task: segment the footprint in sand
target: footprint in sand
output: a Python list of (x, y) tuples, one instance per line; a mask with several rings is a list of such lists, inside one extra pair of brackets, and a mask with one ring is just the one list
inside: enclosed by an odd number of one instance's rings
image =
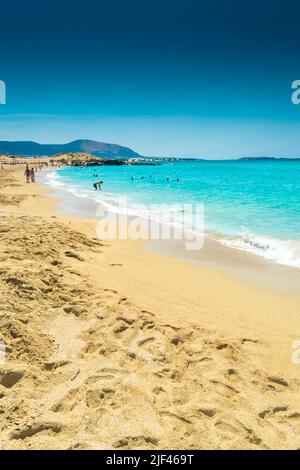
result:
[(219, 394), (229, 398), (230, 397), (240, 392), (234, 388), (234, 387), (228, 384), (221, 382), (217, 380), (213, 380), (209, 381), (214, 385), (214, 390)]

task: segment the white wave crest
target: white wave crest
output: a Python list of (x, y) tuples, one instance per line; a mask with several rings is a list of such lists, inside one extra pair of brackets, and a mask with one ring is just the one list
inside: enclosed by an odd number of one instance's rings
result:
[(256, 235), (250, 232), (244, 232), (242, 235), (234, 237), (225, 237), (218, 240), (221, 244), (257, 255), (273, 261), (277, 263), (293, 267), (300, 268), (300, 240), (282, 240), (264, 236)]

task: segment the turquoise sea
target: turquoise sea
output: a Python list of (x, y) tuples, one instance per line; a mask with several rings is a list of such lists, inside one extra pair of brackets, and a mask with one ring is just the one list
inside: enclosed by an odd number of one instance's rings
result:
[[(205, 212), (205, 234), (225, 245), (261, 256), (279, 263), (300, 268), (300, 161), (201, 161), (193, 161), (165, 162), (156, 166), (114, 166), (92, 167), (66, 167), (45, 172), (45, 181), (47, 185), (69, 191), (76, 196), (100, 202), (115, 211), (123, 210), (119, 203), (118, 196), (127, 196), (129, 209), (135, 214), (140, 210), (149, 217), (154, 216), (151, 211), (152, 204), (166, 204), (166, 209), (173, 204), (203, 204)], [(95, 191), (92, 184), (97, 180), (104, 180), (102, 191)], [(136, 208), (137, 203), (145, 204), (145, 210)]]

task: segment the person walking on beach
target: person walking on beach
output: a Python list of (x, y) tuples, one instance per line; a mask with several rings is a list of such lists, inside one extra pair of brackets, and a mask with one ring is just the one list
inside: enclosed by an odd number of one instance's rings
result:
[(31, 173), (29, 168), (27, 164), (24, 174), (26, 177), (26, 183), (30, 183), (30, 177)]
[(31, 182), (34, 183), (35, 183), (35, 172), (33, 167), (30, 171)]

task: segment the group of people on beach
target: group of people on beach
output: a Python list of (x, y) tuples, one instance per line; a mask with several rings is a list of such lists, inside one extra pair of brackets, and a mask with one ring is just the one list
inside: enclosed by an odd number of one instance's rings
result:
[(35, 183), (35, 172), (34, 168), (29, 169), (29, 168), (27, 164), (24, 174), (26, 178), (26, 183)]

